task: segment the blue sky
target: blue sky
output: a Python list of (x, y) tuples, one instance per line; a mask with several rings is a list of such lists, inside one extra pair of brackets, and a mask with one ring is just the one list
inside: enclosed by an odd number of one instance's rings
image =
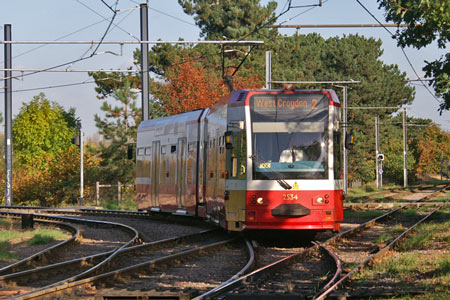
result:
[[(0, 33), (3, 40), (3, 24), (12, 24), (12, 39), (16, 41), (49, 41), (58, 39), (75, 41), (100, 40), (109, 24), (104, 18), (112, 17), (112, 11), (100, 0), (41, 0), (37, 1), (17, 0), (12, 1), (0, 0)], [(94, 114), (103, 115), (100, 110), (101, 102), (97, 98), (94, 90), (95, 84), (89, 83), (63, 88), (37, 89), (45, 87), (93, 81), (86, 73), (40, 73), (13, 81), (13, 111), (16, 115), (23, 102), (27, 102), (40, 92), (44, 92), (50, 101), (56, 101), (66, 108), (75, 107), (84, 129), (89, 136), (95, 133)], [(279, 18), (285, 24), (371, 24), (377, 22), (354, 0), (323, 0), (323, 7), (309, 8), (294, 8)], [(181, 37), (186, 40), (198, 40), (199, 32), (192, 17), (185, 15), (176, 0), (149, 0), (149, 40), (176, 40)], [(79, 58), (93, 50), (89, 45), (48, 45), (37, 49), (38, 45), (13, 45), (13, 68), (18, 69), (41, 69), (65, 63)], [(340, 36), (356, 33), (370, 37), (380, 38), (383, 42), (384, 53), (381, 59), (387, 64), (398, 64), (401, 70), (407, 73), (410, 79), (417, 78), (402, 52), (384, 29), (378, 28), (353, 29), (302, 29), (300, 33), (317, 32), (326, 38), (332, 36)], [(125, 41), (134, 40), (139, 37), (139, 9), (128, 10), (145, 1), (119, 0), (118, 8), (123, 10), (116, 16), (115, 23), (105, 39), (111, 41)], [(409, 116), (432, 119), (445, 130), (450, 132), (450, 112), (446, 112), (440, 117), (438, 110), (438, 103), (422, 85), (416, 85), (416, 99), (407, 112)], [(121, 57), (109, 54), (98, 55), (70, 66), (71, 70), (88, 69), (123, 69), (132, 66), (132, 54), (137, 45), (123, 46)], [(446, 52), (432, 45), (424, 49), (418, 50), (411, 48), (404, 49), (420, 77), (424, 75), (422, 69), (425, 60), (434, 60)], [(383, 11), (379, 10), (375, 0), (359, 0), (384, 24)], [(120, 53), (121, 49), (118, 45), (102, 45), (97, 52), (110, 51)], [(292, 0), (293, 5), (316, 4), (319, 0)], [(284, 8), (288, 0), (278, 0), (278, 13)], [(280, 32), (289, 35), (294, 34), (296, 29), (287, 29)], [(116, 0), (103, 0), (108, 4), (113, 5)], [(0, 64), (3, 69), (3, 55), (0, 55)], [(1, 105), (0, 110), (3, 114), (4, 105)], [(22, 90), (37, 88), (33, 91)]]

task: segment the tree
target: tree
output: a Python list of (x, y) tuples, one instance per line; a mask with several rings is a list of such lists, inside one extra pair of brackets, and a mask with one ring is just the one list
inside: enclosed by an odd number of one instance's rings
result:
[[(404, 171), (403, 140), (403, 132), (401, 116), (398, 116), (394, 118), (385, 120), (385, 122), (379, 124), (380, 128), (380, 152), (384, 154), (383, 169), (383, 179), (398, 184), (402, 184), (403, 182)], [(411, 146), (411, 139), (408, 139), (407, 144), (407, 163), (408, 177), (409, 181), (413, 181), (415, 178), (414, 166), (416, 165), (416, 161), (414, 153)], [(375, 170), (375, 161), (373, 165), (373, 170)]]
[(123, 85), (113, 88), (112, 96), (119, 105), (112, 106), (106, 99), (102, 105), (101, 110), (105, 112), (105, 118), (102, 119), (99, 115), (95, 114), (96, 127), (99, 129), (99, 133), (109, 140), (113, 140), (123, 135), (127, 136), (134, 139), (139, 121), (140, 121), (141, 115), (140, 109), (136, 106), (136, 94), (132, 92), (131, 88), (137, 88), (133, 85), (133, 81), (128, 77), (122, 77)]
[(432, 125), (426, 128), (423, 133), (423, 137), (418, 141), (417, 146), (417, 151), (419, 155), (418, 160), (416, 171), (417, 175), (432, 174), (438, 174), (440, 171), (441, 163), (441, 159), (448, 161), (450, 160), (450, 155), (449, 151), (450, 147), (450, 134), (442, 131), (436, 124), (430, 124)]
[[(98, 93), (97, 98), (100, 100), (104, 100), (114, 96), (115, 91), (122, 89), (128, 89), (129, 94), (133, 96), (133, 100), (135, 100), (136, 96), (130, 89), (141, 89), (141, 79), (139, 75), (118, 73), (116, 72), (90, 72), (89, 75), (93, 77), (97, 86), (94, 90)], [(150, 96), (150, 117), (153, 118), (159, 117), (165, 115), (164, 110), (162, 107), (161, 102), (157, 99), (152, 99)], [(155, 95), (160, 87), (158, 84), (156, 87), (151, 83), (153, 82), (150, 78), (150, 85), (151, 93)], [(107, 105), (109, 105), (107, 100), (103, 102)], [(140, 111), (136, 110), (136, 113), (140, 115)], [(130, 87), (126, 88), (127, 83)], [(137, 49), (136, 52), (141, 53)], [(106, 110), (110, 109), (105, 107)]]
[(216, 1), (214, 2), (206, 0), (178, 0), (179, 4), (183, 7), (185, 13), (194, 16), (196, 23), (201, 29), (201, 36), (207, 39), (242, 39), (247, 37), (260, 30), (267, 32), (269, 29), (260, 29), (265, 25), (273, 24), (276, 20), (274, 13), (277, 6), (277, 2), (271, 1), (265, 7), (260, 5), (260, 0), (236, 0)]
[[(348, 90), (348, 101), (350, 107), (399, 107), (413, 101), (414, 89), (409, 87), (405, 73), (400, 72), (397, 65), (385, 65), (380, 58), (383, 53), (382, 41), (357, 35), (352, 35), (325, 39), (316, 33), (307, 35), (295, 35), (278, 39), (272, 46), (272, 78), (276, 80), (298, 81), (296, 80), (312, 81), (349, 80), (362, 81), (358, 84), (352, 84)], [(349, 179), (354, 180), (360, 179), (366, 182), (375, 179), (375, 144), (374, 123), (375, 117), (379, 115), (381, 121), (390, 120), (393, 110), (382, 109), (372, 110), (348, 110), (348, 124), (343, 125), (354, 130), (356, 145), (349, 155)], [(326, 87), (323, 85), (309, 84), (300, 86), (304, 88), (315, 88)], [(340, 88), (336, 88), (337, 93), (342, 95)]]
[(133, 178), (134, 168), (134, 162), (127, 160), (127, 145), (136, 141), (137, 127), (141, 118), (141, 113), (136, 104), (136, 96), (131, 90), (135, 85), (135, 81), (131, 80), (128, 76), (122, 77), (122, 84), (113, 88), (112, 97), (116, 100), (115, 105), (110, 104), (106, 99), (100, 109), (105, 112), (105, 117), (102, 119), (99, 115), (95, 115), (95, 122), (100, 134), (107, 140), (100, 144), (100, 155), (101, 159), (100, 166), (103, 175), (102, 179), (108, 182), (113, 182), (117, 181), (128, 182)]
[[(412, 46), (418, 49), (425, 47), (436, 40), (439, 48), (445, 49), (447, 44), (450, 40), (450, 2), (438, 0), (377, 0), (380, 7), (386, 9), (386, 20), (395, 22), (397, 24), (405, 23), (408, 26), (404, 29), (398, 29), (395, 35), (399, 46), (403, 47), (408, 46)], [(431, 79), (429, 85), (434, 87), (437, 96), (441, 97), (445, 100), (440, 106), (440, 111), (446, 110), (450, 110), (450, 55), (448, 52), (446, 55), (432, 62), (427, 62), (423, 70), (426, 72), (425, 76)]]
[(19, 163), (29, 166), (33, 166), (39, 168), (46, 168), (49, 160), (59, 153), (66, 150), (71, 147), (71, 138), (74, 136), (76, 128), (80, 126), (79, 121), (75, 116), (75, 109), (72, 108), (66, 111), (59, 105), (55, 102), (51, 102), (44, 97), (46, 96), (42, 93), (32, 99), (34, 100), (27, 104), (24, 103), (18, 115), (13, 119), (12, 130), (14, 138), (13, 143), (16, 157)]
[[(166, 75), (167, 84), (162, 85), (160, 98), (163, 99), (165, 111), (169, 114), (174, 114), (212, 106), (224, 96), (230, 93), (225, 81), (215, 73), (202, 67), (199, 63), (188, 62), (183, 64), (177, 64), (167, 70)], [(242, 88), (254, 88), (262, 86), (262, 82), (258, 78), (256, 74), (252, 79), (248, 78), (236, 77), (233, 83), (237, 89)]]
[[(361, 80), (361, 84), (353, 85), (349, 93), (349, 105), (354, 106), (391, 106), (399, 108), (403, 105), (412, 102), (415, 90), (408, 86), (406, 74), (401, 72), (397, 65), (385, 65), (380, 58), (382, 54), (381, 41), (356, 35), (325, 39), (317, 34), (286, 36), (279, 35), (275, 29), (268, 29), (263, 26), (273, 24), (276, 18), (273, 13), (276, 7), (275, 3), (270, 2), (265, 6), (260, 5), (258, 0), (228, 0), (211, 2), (206, 0), (178, 0), (185, 12), (193, 16), (201, 30), (202, 36), (211, 39), (261, 39), (265, 42), (264, 46), (255, 48), (250, 54), (247, 46), (229, 46), (222, 48), (216, 45), (177, 46), (167, 45), (155, 45), (149, 53), (149, 69), (158, 77), (150, 86), (152, 95), (158, 98), (162, 108), (167, 108), (169, 113), (175, 113), (209, 105), (202, 93), (219, 99), (217, 91), (223, 91), (223, 77), (234, 75), (235, 88), (240, 86), (246, 88), (261, 87), (263, 83), (266, 50), (272, 50), (272, 79), (294, 81), (301, 80)], [(393, 111), (384, 109), (377, 110), (355, 110), (349, 112), (349, 124), (354, 130), (357, 140), (362, 141), (352, 152), (350, 163), (351, 176), (356, 179), (371, 180), (375, 178), (374, 164), (375, 158), (374, 143), (374, 117), (379, 114), (381, 120), (389, 120)], [(300, 85), (298, 88), (322, 88), (324, 85)], [(134, 54), (135, 63), (139, 65), (140, 53), (138, 49)], [(282, 87), (273, 83), (274, 88)]]

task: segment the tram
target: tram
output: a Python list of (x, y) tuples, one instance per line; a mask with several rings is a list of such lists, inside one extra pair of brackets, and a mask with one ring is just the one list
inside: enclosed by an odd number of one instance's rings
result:
[(137, 132), (136, 165), (136, 201), (140, 210), (195, 216), (207, 219), (230, 231), (257, 230), (329, 230), (338, 231), (343, 217), (343, 184), (340, 159), (341, 140), (339, 128), (340, 102), (334, 90), (284, 90), (237, 90), (219, 101), (212, 107), (141, 122)]

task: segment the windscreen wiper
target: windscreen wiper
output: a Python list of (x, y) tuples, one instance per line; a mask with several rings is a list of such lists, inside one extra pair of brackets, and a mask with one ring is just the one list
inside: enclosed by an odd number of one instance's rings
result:
[(292, 186), (282, 179), (278, 179), (276, 180), (285, 190), (289, 190), (292, 189)]

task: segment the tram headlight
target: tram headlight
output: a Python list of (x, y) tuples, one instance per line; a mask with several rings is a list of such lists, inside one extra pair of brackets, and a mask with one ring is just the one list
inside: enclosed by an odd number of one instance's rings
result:
[(321, 196), (318, 196), (314, 197), (312, 202), (314, 202), (311, 204), (316, 205), (325, 205), (323, 204), (327, 203), (328, 200), (326, 200)]
[(256, 201), (258, 204), (263, 204), (264, 203), (264, 199), (262, 197), (258, 197)]

